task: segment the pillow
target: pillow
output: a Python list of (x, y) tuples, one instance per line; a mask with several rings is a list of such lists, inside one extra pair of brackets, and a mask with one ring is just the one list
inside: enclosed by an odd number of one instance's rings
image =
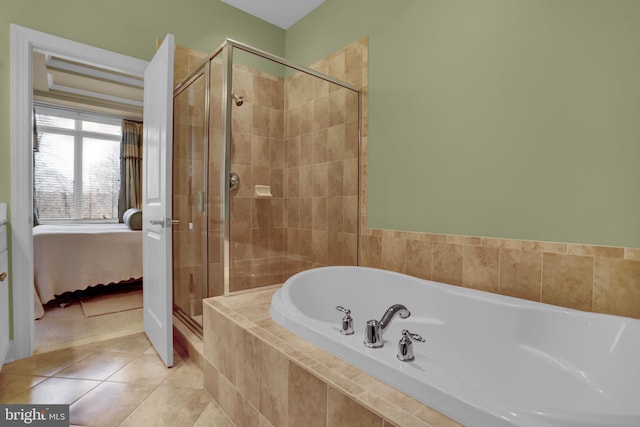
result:
[(123, 220), (126, 225), (132, 230), (142, 230), (142, 210), (135, 208), (130, 208), (124, 212), (123, 216)]

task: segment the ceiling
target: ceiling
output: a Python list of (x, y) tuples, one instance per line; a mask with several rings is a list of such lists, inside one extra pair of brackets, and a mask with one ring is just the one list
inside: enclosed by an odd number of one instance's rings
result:
[(59, 105), (128, 118), (141, 120), (143, 108), (143, 79), (139, 77), (118, 73), (34, 51), (33, 72), (34, 100), (51, 104)]
[(221, 1), (277, 26), (286, 30), (325, 1), (323, 0), (221, 0)]

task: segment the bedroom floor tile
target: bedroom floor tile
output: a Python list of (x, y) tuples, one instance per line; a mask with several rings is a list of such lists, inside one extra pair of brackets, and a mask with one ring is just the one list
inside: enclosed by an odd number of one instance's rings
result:
[(70, 425), (79, 427), (124, 426), (198, 426), (227, 427), (234, 426), (204, 389), (203, 373), (180, 347), (175, 346), (173, 368), (166, 368), (154, 351), (145, 334), (136, 334), (42, 354), (3, 366), (0, 372), (0, 403), (32, 403), (47, 404), (62, 403), (70, 405)]

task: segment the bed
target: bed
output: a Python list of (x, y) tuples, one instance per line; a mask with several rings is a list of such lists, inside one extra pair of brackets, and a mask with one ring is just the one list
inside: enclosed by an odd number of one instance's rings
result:
[(33, 228), (34, 258), (34, 311), (36, 320), (44, 315), (43, 304), (52, 300), (58, 295), (78, 290), (83, 290), (91, 286), (118, 283), (142, 278), (142, 231), (132, 230), (125, 224), (66, 224), (62, 225), (40, 225)]

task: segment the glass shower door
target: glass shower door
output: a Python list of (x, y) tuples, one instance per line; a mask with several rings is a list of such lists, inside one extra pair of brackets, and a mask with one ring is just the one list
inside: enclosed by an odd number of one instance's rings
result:
[(207, 297), (207, 217), (206, 206), (207, 126), (207, 65), (174, 95), (173, 187), (173, 272), (174, 280), (173, 289), (174, 307), (189, 322), (202, 326), (202, 300)]

